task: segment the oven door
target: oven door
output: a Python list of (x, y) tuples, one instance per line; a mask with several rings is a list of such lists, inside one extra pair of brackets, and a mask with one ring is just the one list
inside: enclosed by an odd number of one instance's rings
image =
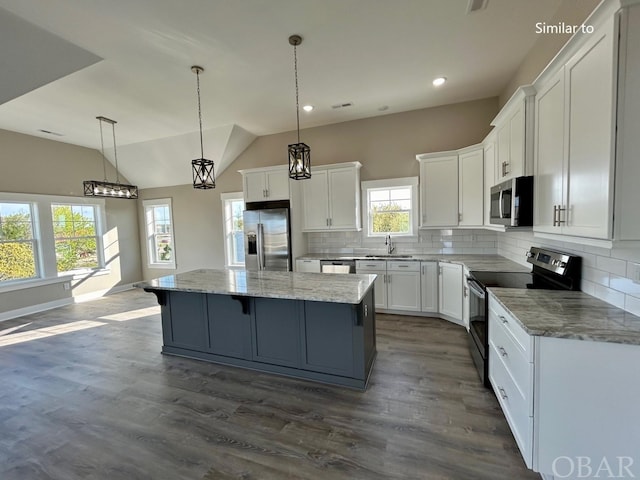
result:
[(486, 358), (487, 332), (486, 295), (484, 287), (472, 277), (467, 277), (467, 284), (469, 288), (469, 333), (473, 338), (475, 343), (483, 358)]

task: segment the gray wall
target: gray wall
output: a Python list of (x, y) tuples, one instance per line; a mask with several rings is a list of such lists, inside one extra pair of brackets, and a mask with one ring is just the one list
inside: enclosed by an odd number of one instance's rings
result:
[[(41, 194), (83, 197), (83, 180), (102, 178), (101, 154), (95, 150), (8, 131), (0, 130), (0, 192)], [(72, 284), (72, 290), (64, 291), (61, 283), (8, 292), (0, 293), (0, 313), (43, 303), (109, 289), (141, 280), (141, 269), (136, 201), (108, 199), (105, 206), (108, 236), (112, 245), (109, 253), (111, 273), (91, 278)], [(111, 180), (115, 178), (114, 170), (109, 163), (108, 175)]]
[[(531, 84), (569, 39), (572, 34), (565, 33), (561, 34), (541, 34), (534, 45), (527, 54), (514, 74), (500, 95), (499, 103), (502, 107), (520, 85)], [(556, 24), (563, 22), (568, 25), (580, 25), (591, 13), (600, 2), (600, 0), (563, 0), (558, 10), (552, 19), (547, 24)], [(535, 30), (535, 24), (540, 19), (531, 19), (531, 28)]]
[[(382, 116), (301, 130), (301, 140), (311, 146), (312, 165), (357, 161), (362, 163), (361, 180), (368, 180), (419, 175), (419, 165), (415, 158), (415, 154), (460, 148), (482, 141), (491, 128), (488, 124), (497, 113), (497, 97)], [(224, 247), (223, 243), (221, 193), (242, 191), (242, 176), (236, 171), (243, 169), (287, 164), (286, 148), (289, 143), (295, 142), (295, 131), (258, 137), (216, 181), (216, 189), (212, 191), (195, 191), (190, 185), (142, 190), (140, 197), (144, 199), (172, 198), (175, 232), (177, 271), (181, 272), (197, 268), (219, 268), (224, 266)], [(144, 278), (153, 278), (176, 271), (146, 268), (147, 245), (143, 234), (139, 245), (142, 252)], [(142, 209), (140, 204), (140, 231), (144, 232)], [(296, 249), (298, 253), (307, 253), (306, 244)], [(184, 168), (191, 168), (186, 160)]]

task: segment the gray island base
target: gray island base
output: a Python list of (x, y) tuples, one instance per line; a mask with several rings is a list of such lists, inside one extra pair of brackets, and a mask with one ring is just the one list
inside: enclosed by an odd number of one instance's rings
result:
[(163, 339), (163, 353), (283, 375), (330, 384), (365, 390), (376, 355), (375, 316), (373, 284), (376, 275), (345, 275), (235, 270), (197, 270), (138, 283), (134, 285), (155, 294), (161, 307)]

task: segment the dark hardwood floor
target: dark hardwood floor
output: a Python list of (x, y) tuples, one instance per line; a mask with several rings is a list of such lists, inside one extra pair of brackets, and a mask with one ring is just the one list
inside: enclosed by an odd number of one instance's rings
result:
[(525, 467), (494, 395), (481, 385), (470, 358), (463, 329), (440, 319), (384, 315), (377, 315), (378, 358), (366, 393), (160, 354), (161, 338), (159, 311), (153, 295), (138, 291), (129, 291), (91, 302), (70, 306), (0, 323), (0, 480), (75, 479), (373, 479), (515, 479), (540, 478)]

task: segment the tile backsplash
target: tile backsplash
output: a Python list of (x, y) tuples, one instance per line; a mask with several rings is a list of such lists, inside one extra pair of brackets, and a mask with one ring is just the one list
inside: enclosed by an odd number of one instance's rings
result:
[(530, 246), (538, 246), (563, 251), (581, 256), (583, 261), (581, 289), (586, 293), (596, 297), (606, 302), (640, 316), (640, 284), (632, 282), (633, 271), (635, 264), (640, 264), (640, 248), (619, 248), (607, 249), (534, 237), (532, 231), (509, 231), (504, 233), (498, 233), (498, 254), (521, 264), (527, 265), (524, 255)]
[[(497, 236), (496, 232), (479, 229), (443, 229), (441, 230), (421, 230), (418, 237), (407, 238), (391, 236), (393, 243), (396, 248), (394, 252), (398, 254), (497, 254)], [(385, 238), (370, 239), (365, 237), (362, 232), (328, 232), (324, 233), (307, 233), (308, 253), (378, 254), (386, 253)]]

